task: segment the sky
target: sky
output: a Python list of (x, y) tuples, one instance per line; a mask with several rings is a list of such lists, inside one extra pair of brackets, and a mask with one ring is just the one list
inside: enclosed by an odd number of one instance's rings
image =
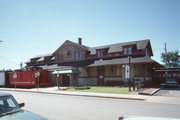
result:
[(77, 42), (78, 37), (82, 37), (82, 43), (87, 46), (92, 47), (139, 40), (150, 39), (154, 56), (151, 58), (161, 63), (160, 55), (164, 50), (164, 44), (167, 43), (167, 51), (171, 51), (180, 50), (180, 0), (0, 0), (0, 40), (4, 41), (0, 43), (0, 69), (20, 69), (20, 63), (23, 62), (25, 67), (25, 62), (29, 60), (29, 59), (38, 55), (48, 54), (52, 53), (67, 40)]

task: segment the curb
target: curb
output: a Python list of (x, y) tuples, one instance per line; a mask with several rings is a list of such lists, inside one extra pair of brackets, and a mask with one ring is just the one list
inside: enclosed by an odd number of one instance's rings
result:
[(158, 89), (153, 91), (151, 94), (152, 95), (153, 95), (157, 92), (163, 88), (158, 88)]
[(156, 89), (153, 91), (149, 93), (147, 92), (142, 92), (144, 91), (137, 93), (140, 95), (147, 95), (152, 96), (153, 95), (161, 89), (162, 88), (157, 88), (159, 89)]
[(23, 92), (37, 93), (48, 94), (62, 95), (77, 96), (92, 97), (105, 98), (120, 99), (135, 100), (145, 101), (146, 100), (142, 98), (138, 98), (126, 97), (121, 97), (115, 96), (101, 95), (97, 95), (83, 94), (79, 94), (75, 92), (74, 94), (70, 93), (64, 93), (50, 92), (36, 91), (23, 90), (15, 89), (6, 89), (0, 88), (0, 92), (1, 91), (5, 90), (3, 91), (8, 91)]

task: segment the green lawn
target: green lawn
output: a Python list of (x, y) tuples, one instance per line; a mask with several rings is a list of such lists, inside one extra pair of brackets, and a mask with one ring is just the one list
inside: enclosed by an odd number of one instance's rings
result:
[(129, 94), (130, 93), (128, 88), (126, 87), (90, 87), (90, 89), (78, 90), (73, 87), (70, 88), (66, 90), (68, 91), (81, 92), (88, 92), (103, 93), (107, 93), (122, 94)]

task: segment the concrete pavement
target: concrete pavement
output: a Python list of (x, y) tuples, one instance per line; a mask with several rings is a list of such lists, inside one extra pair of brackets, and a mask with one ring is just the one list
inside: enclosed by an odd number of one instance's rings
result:
[(0, 88), (0, 91), (13, 91), (26, 92), (30, 92), (50, 94), (64, 95), (79, 96), (94, 97), (107, 98), (120, 99), (137, 100), (145, 101), (150, 102), (166, 103), (173, 104), (180, 104), (180, 97), (172, 97), (156, 96), (139, 95), (129, 94), (117, 94), (103, 93), (99, 93), (83, 92), (73, 92), (61, 90), (58, 90), (57, 87), (49, 87), (45, 88), (38, 88), (40, 89), (36, 88), (28, 89), (12, 88)]

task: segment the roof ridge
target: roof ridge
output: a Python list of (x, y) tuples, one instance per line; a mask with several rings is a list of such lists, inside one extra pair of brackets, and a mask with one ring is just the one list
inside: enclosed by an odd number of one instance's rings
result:
[(139, 40), (126, 42), (117, 43), (104, 45), (100, 46), (92, 47), (89, 48), (94, 48), (103, 47), (115, 45), (122, 44), (135, 43), (145, 41), (150, 41), (150, 39), (146, 39), (142, 40)]

